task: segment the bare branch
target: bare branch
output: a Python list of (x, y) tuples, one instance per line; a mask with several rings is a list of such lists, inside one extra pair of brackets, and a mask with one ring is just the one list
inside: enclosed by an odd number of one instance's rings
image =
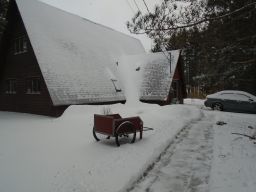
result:
[(251, 6), (256, 5), (256, 2), (252, 2), (254, 3), (250, 3), (240, 8), (228, 13), (215, 17), (213, 17), (205, 18), (196, 22), (188, 24), (188, 25), (177, 26), (164, 28), (145, 28), (143, 32), (132, 32), (135, 34), (143, 34), (148, 33), (152, 31), (159, 31), (174, 30), (186, 28), (189, 28), (206, 22), (210, 21), (219, 20), (226, 17), (233, 15)]

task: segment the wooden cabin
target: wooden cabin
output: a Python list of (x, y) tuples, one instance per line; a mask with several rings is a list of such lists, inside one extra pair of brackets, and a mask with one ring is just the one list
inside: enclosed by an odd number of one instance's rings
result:
[[(118, 77), (118, 71), (116, 65), (118, 58), (131, 55), (147, 55), (140, 41), (122, 33), (46, 4), (36, 0), (11, 0), (8, 13), (8, 24), (1, 41), (0, 50), (0, 110), (28, 113), (53, 116), (60, 116), (68, 106), (72, 105), (89, 104), (109, 104), (121, 102), (124, 103), (126, 99), (123, 87)], [(181, 61), (178, 59), (174, 75), (169, 81), (172, 85), (172, 90), (168, 84), (164, 89), (168, 91), (168, 97), (157, 99), (150, 97), (141, 97), (141, 101), (150, 103), (169, 104), (176, 97), (182, 104), (182, 99), (185, 95), (183, 90), (184, 84), (182, 73)], [(157, 88), (153, 93), (157, 93)]]
[[(183, 99), (186, 98), (186, 93), (184, 75), (183, 66), (183, 62), (181, 54), (181, 50), (175, 50), (163, 53), (162, 52), (158, 53), (153, 53), (152, 55), (154, 59), (147, 63), (144, 74), (145, 74), (142, 85), (142, 91), (140, 101), (148, 103), (156, 103), (160, 105), (177, 104), (183, 104)], [(149, 57), (151, 56), (146, 56)]]
[[(174, 51), (165, 52), (149, 53), (137, 55), (132, 55), (123, 57), (120, 63), (121, 64), (128, 66), (134, 70), (131, 70), (135, 73), (139, 73), (139, 75), (134, 74), (133, 76), (134, 80), (130, 78), (130, 84), (134, 84), (134, 86), (138, 86), (135, 84), (139, 84), (139, 88), (132, 90), (133, 93), (137, 91), (136, 95), (139, 95), (139, 100), (146, 103), (152, 103), (161, 105), (178, 104), (182, 104), (183, 100), (186, 96), (185, 84), (183, 70), (183, 62), (180, 50), (172, 50)], [(140, 78), (136, 78), (137, 75)], [(139, 71), (135, 70), (138, 69)]]
[(110, 71), (115, 75), (115, 58), (125, 54), (131, 54), (146, 53), (139, 40), (126, 35), (109, 28), (51, 6), (36, 0), (24, 0), (14, 1), (10, 2), (8, 14), (8, 24), (3, 37), (0, 49), (0, 110), (21, 112), (55, 116), (60, 116), (68, 106), (74, 104), (104, 104), (121, 102), (125, 102), (125, 97), (122, 90), (116, 90), (116, 85), (118, 81), (113, 82), (109, 77), (106, 71)]

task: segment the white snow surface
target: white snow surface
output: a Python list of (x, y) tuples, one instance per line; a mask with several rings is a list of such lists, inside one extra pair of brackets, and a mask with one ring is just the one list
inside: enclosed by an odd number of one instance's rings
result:
[[(256, 124), (255, 115), (212, 111), (207, 109), (203, 110), (199, 100), (185, 100), (190, 105), (173, 105), (161, 107), (157, 105), (152, 105), (139, 103), (135, 106), (118, 104), (108, 106), (113, 113), (119, 113), (124, 117), (139, 115), (144, 122), (144, 126), (153, 127), (153, 131), (144, 132), (142, 140), (137, 139), (134, 144), (123, 144), (117, 148), (113, 139), (96, 142), (92, 136), (93, 114), (102, 112), (106, 106), (70, 106), (61, 118), (56, 119), (48, 117), (17, 113), (0, 112), (0, 192), (43, 192), (47, 191), (51, 192), (66, 191), (96, 192), (100, 191), (111, 192), (124, 191), (132, 186), (148, 167), (154, 163), (160, 154), (177, 138), (184, 140), (181, 133), (176, 137), (177, 133), (185, 127), (189, 128), (196, 135), (196, 129), (204, 131), (204, 126), (210, 126), (213, 131), (213, 151), (204, 158), (213, 157), (206, 162), (211, 162), (209, 175), (199, 172), (201, 166), (210, 166), (203, 164), (195, 164), (195, 160), (191, 161), (191, 167), (195, 167), (188, 175), (200, 177), (194, 184), (200, 186), (200, 183), (195, 183), (209, 176), (209, 186), (204, 185), (202, 189), (207, 189), (211, 192), (223, 191), (228, 192), (239, 192), (243, 191), (254, 192), (256, 187), (256, 154), (254, 141), (242, 136), (231, 133), (240, 133), (250, 135), (255, 134)], [(171, 169), (165, 169), (165, 178), (168, 178), (168, 174), (177, 176), (187, 170), (190, 166), (182, 167), (183, 158), (179, 164), (177, 157), (173, 163), (171, 155), (170, 165), (166, 165), (169, 161), (163, 163)], [(182, 186), (182, 177), (169, 181), (168, 179), (159, 181), (154, 186), (155, 191), (160, 191), (165, 186), (172, 186), (178, 190), (177, 186)], [(178, 144), (175, 148), (176, 154), (183, 154), (187, 156)], [(216, 121), (222, 121), (228, 124), (216, 125)], [(189, 142), (200, 143), (200, 139), (193, 141), (191, 137)], [(207, 117), (201, 123), (202, 113)], [(174, 172), (168, 173), (168, 170), (177, 170)], [(197, 157), (190, 152), (191, 157)], [(207, 131), (199, 134), (207, 134)], [(157, 185), (163, 182), (163, 186)], [(175, 183), (176, 179), (180, 183)]]
[[(210, 192), (218, 192), (222, 191), (229, 192), (255, 192), (256, 188), (256, 144), (255, 140), (250, 140), (249, 138), (239, 135), (231, 134), (234, 133), (238, 133), (253, 136), (254, 132), (256, 128), (256, 115), (243, 114), (239, 113), (213, 112), (215, 115), (215, 120), (225, 122), (226, 124), (222, 126), (214, 125), (214, 147), (213, 154), (212, 167), (210, 177), (210, 184), (209, 186)], [(247, 127), (253, 127), (251, 129)]]
[(204, 106), (204, 104), (205, 100), (194, 98), (188, 98), (184, 99), (184, 104), (191, 105)]
[(102, 102), (118, 100), (125, 100), (123, 92), (116, 92), (114, 85), (107, 75), (106, 68), (116, 75), (116, 62), (119, 57), (123, 55), (141, 54), (146, 53), (140, 41), (136, 39), (99, 24), (94, 23), (88, 20), (56, 8), (36, 0), (16, 0), (20, 12), (31, 43), (54, 105), (76, 104)]
[(176, 105), (162, 107), (155, 105), (139, 104), (135, 107), (129, 107), (126, 105), (117, 104), (110, 106), (112, 113), (119, 113), (124, 117), (139, 115), (144, 122), (144, 126), (153, 127), (153, 131), (144, 132), (142, 141), (137, 138), (135, 144), (124, 144), (119, 147), (116, 146), (113, 138), (104, 141), (96, 142), (93, 137), (92, 133), (93, 121), (93, 114), (102, 112), (103, 106), (70, 106), (61, 118), (56, 119), (45, 117), (16, 113), (0, 112), (0, 191), (5, 192), (9, 191), (14, 192), (77, 191), (100, 192), (98, 191), (111, 192), (119, 191), (126, 188), (140, 176), (143, 172), (158, 156), (172, 140), (178, 131), (192, 120), (200, 118), (200, 110), (192, 106)]

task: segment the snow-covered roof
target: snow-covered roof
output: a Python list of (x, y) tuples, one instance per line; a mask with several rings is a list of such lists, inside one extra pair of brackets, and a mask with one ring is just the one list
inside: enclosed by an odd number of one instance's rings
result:
[[(180, 50), (176, 50), (166, 53), (161, 52), (157, 53), (152, 53), (129, 56), (122, 57), (119, 61), (119, 70), (121, 74), (122, 83), (124, 84), (126, 97), (128, 101), (131, 100), (158, 100), (164, 101), (169, 94), (173, 78), (180, 54)], [(169, 58), (171, 54), (171, 59)]]
[(117, 58), (123, 55), (141, 54), (146, 53), (141, 43), (136, 39), (78, 16), (69, 13), (36, 0), (16, 0), (18, 7), (41, 70), (54, 105), (63, 105), (102, 102), (125, 100), (123, 91), (117, 90), (116, 86), (118, 83), (118, 79), (112, 80), (116, 73), (116, 66)]
[(169, 94), (172, 82), (176, 67), (177, 67), (178, 59), (180, 54), (180, 50), (170, 51), (171, 59), (168, 54), (159, 53), (151, 54), (146, 57), (145, 58), (147, 62), (147, 65), (145, 66), (142, 84), (141, 89), (141, 98), (139, 99), (146, 100), (166, 100)]

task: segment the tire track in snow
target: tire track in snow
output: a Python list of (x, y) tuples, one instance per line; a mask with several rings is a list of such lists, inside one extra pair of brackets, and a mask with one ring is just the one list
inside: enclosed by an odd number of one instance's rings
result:
[(150, 165), (140, 178), (129, 187), (126, 191), (129, 192), (139, 192), (143, 191), (150, 192), (158, 191), (165, 192), (196, 192), (204, 192), (208, 191), (208, 182), (211, 165), (212, 153), (213, 131), (212, 124), (210, 117), (203, 116), (201, 119), (192, 122), (186, 126), (177, 134), (175, 138), (165, 149), (154, 163)]

